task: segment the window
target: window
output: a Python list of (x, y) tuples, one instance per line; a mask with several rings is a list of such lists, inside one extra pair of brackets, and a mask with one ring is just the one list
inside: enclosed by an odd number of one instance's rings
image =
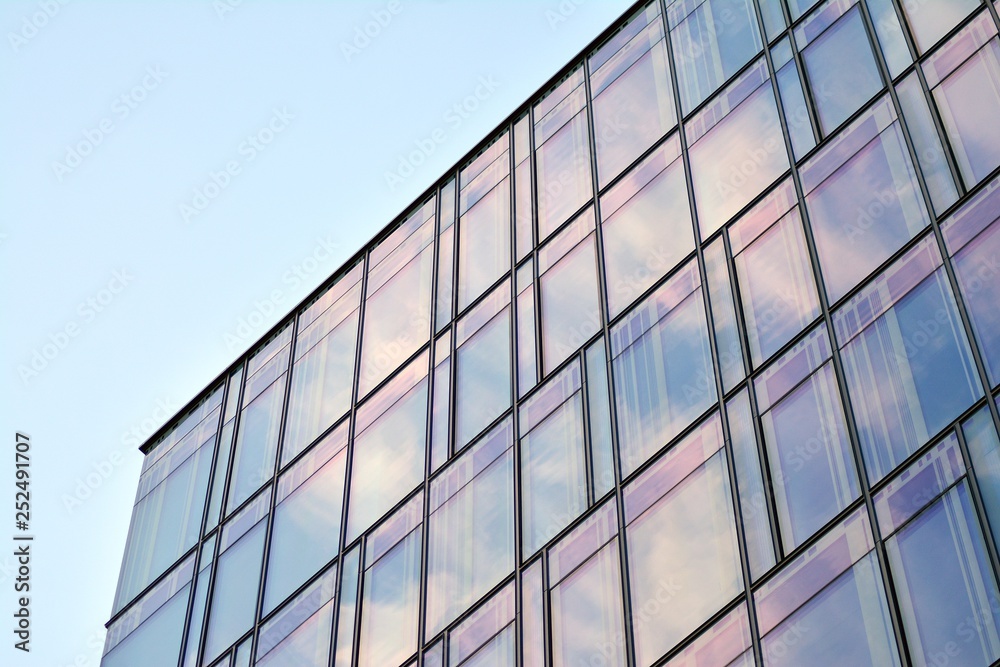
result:
[(370, 252), (360, 366), (359, 397), (365, 396), (427, 341), (430, 329), (434, 227), (434, 199), (410, 216), (384, 241)]
[(304, 590), (269, 620), (261, 626), (256, 653), (258, 657), (255, 663), (258, 667), (282, 667), (286, 665), (319, 665), (326, 664), (330, 652), (337, 571), (335, 565)]
[(925, 0), (919, 3), (913, 2), (901, 3), (901, 7), (911, 30), (916, 44), (921, 53), (925, 52), (960, 22), (980, 6), (980, 2), (976, 0)]
[(988, 12), (983, 12), (971, 24), (956, 35), (927, 61), (924, 67), (927, 82), (940, 112), (946, 133), (953, 149), (964, 181), (970, 187), (990, 174), (1000, 163), (1000, 124), (994, 122), (1000, 113), (1000, 41), (997, 37), (997, 28)]
[(859, 118), (829, 145), (811, 158), (801, 169), (802, 182), (827, 293), (831, 304), (839, 300), (897, 250), (928, 225), (928, 218), (896, 115), (887, 99), (883, 99)]
[(754, 594), (765, 664), (770, 667), (831, 666), (887, 667), (900, 664), (877, 560), (873, 548), (870, 525), (863, 506), (834, 528), (814, 546), (787, 565)]
[(589, 208), (538, 252), (543, 372), (548, 374), (602, 327), (598, 298), (595, 222), (593, 209)]
[(821, 325), (777, 360), (754, 383), (771, 473), (770, 477), (777, 506), (778, 521), (786, 553), (791, 551), (810, 537), (861, 494), (856, 467), (851, 451), (845, 417), (831, 356), (831, 348), (825, 324)]
[(975, 337), (979, 344), (991, 386), (1000, 384), (1000, 308), (996, 308), (1000, 300), (1000, 237), (1000, 179), (996, 179), (942, 224), (942, 229), (958, 280), (959, 287), (967, 307)]
[(580, 364), (575, 362), (550, 380), (520, 408), (521, 450), (522, 515), (524, 557), (530, 556), (585, 510), (588, 503), (588, 486)]
[(358, 333), (358, 309), (360, 301), (362, 264), (358, 265), (299, 315), (298, 334), (296, 338), (287, 421), (281, 456), (282, 465), (286, 464), (307, 447), (324, 431), (349, 410), (353, 385), (356, 338)]
[(694, 237), (678, 136), (674, 135), (601, 197), (602, 232), (610, 318), (615, 317), (658, 280), (694, 250)]
[(681, 94), (682, 110), (685, 115), (695, 108), (763, 48), (752, 1), (744, 0), (679, 0), (670, 4), (667, 10)]
[(358, 662), (358, 667), (383, 667), (390, 664), (399, 665), (416, 651), (420, 585), (421, 533), (420, 519), (423, 506), (422, 491), (367, 538), (365, 552), (365, 568), (361, 607)]
[(949, 434), (875, 496), (876, 508), (902, 616), (905, 634), (916, 663), (932, 665), (959, 655), (961, 664), (992, 664), (1000, 655), (1000, 592), (987, 555), (984, 537), (973, 507), (956, 435)]
[(849, 0), (832, 0), (822, 5), (818, 10), (795, 29), (795, 38), (801, 52), (823, 135), (828, 135), (878, 92), (883, 86), (859, 6), (850, 4)]
[(454, 460), (446, 471), (431, 482), (428, 527), (428, 593), (426, 638), (433, 637), (514, 569), (514, 483), (512, 422), (508, 419)]
[(676, 657), (665, 663), (665, 667), (714, 667), (721, 665), (728, 667), (754, 667), (755, 663), (751, 646), (751, 637), (745, 603), (741, 604), (717, 622)]
[(462, 172), (458, 232), (458, 306), (460, 311), (471, 303), (510, 269), (510, 231), (511, 227), (509, 161), (506, 133)]
[(510, 581), (487, 602), (451, 631), (449, 639), (450, 648), (449, 665), (456, 667), (499, 667), (516, 664), (514, 639), (515, 601), (514, 581)]
[(624, 499), (637, 664), (645, 667), (652, 664), (736, 596), (743, 588), (732, 499), (723, 443), (721, 421), (716, 413), (691, 434), (677, 444), (625, 489)]
[(266, 615), (310, 577), (335, 557), (339, 550), (341, 520), (347, 452), (347, 421), (313, 447), (306, 456), (279, 477), (270, 544), (263, 610)]
[(841, 347), (846, 378), (867, 468), (872, 482), (879, 480), (955, 418), (983, 394), (973, 363), (969, 346), (933, 238), (927, 237), (834, 314), (834, 324)]
[(599, 664), (620, 667), (625, 666), (625, 643), (621, 581), (618, 552), (618, 528), (613, 502), (602, 507), (589, 519), (559, 542), (549, 554), (553, 665), (586, 665), (599, 660)]
[(544, 240), (592, 197), (593, 190), (590, 160), (589, 126), (585, 110), (586, 100), (582, 68), (577, 70), (534, 107), (538, 203), (538, 219), (539, 241)]
[(428, 399), (427, 382), (428, 357), (426, 351), (357, 410), (352, 458), (350, 496), (348, 511), (348, 542), (363, 532), (421, 482), (424, 474)]
[(676, 119), (667, 50), (657, 4), (652, 4), (590, 58), (590, 62), (599, 185), (603, 187), (676, 124)]
[(718, 98), (687, 123), (687, 137), (690, 144), (689, 152), (695, 199), (702, 239), (706, 239), (783, 173), (789, 164), (773, 92), (767, 78), (766, 68), (761, 60), (724, 91)]
[(615, 381), (622, 470), (623, 477), (633, 471), (715, 403), (716, 395), (705, 311), (695, 262), (691, 262), (619, 323), (611, 332), (612, 366)]
[(456, 326), (456, 389), (455, 412), (456, 452), (464, 447), (511, 405), (512, 384), (510, 364), (510, 284), (505, 282), (464, 317)]
[(819, 315), (819, 304), (800, 217), (792, 184), (788, 179), (779, 188), (736, 222), (729, 231), (753, 364), (758, 365), (775, 353)]

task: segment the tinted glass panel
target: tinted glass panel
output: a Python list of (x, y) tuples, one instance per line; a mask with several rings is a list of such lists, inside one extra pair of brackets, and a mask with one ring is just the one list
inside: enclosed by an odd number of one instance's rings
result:
[(504, 273), (510, 269), (510, 205), (509, 178), (504, 178), (501, 182), (466, 212), (461, 218), (459, 224), (459, 270), (458, 301), (459, 309), (463, 309), (478, 297)]
[(509, 306), (505, 308), (457, 349), (456, 449), (463, 447), (511, 405), (510, 337)]
[(275, 466), (287, 374), (283, 375), (262, 392), (245, 408), (241, 414), (230, 481), (228, 504), (229, 510), (235, 509), (246, 500), (273, 476)]
[(538, 222), (540, 239), (544, 239), (573, 213), (583, 206), (592, 196), (592, 184), (587, 116), (585, 112), (580, 112), (554, 135), (536, 150), (538, 202)]
[(900, 3), (909, 25), (918, 49), (922, 52), (926, 51), (980, 5), (979, 0), (925, 0), (921, 2)]
[(413, 531), (365, 571), (360, 627), (359, 667), (382, 667), (399, 664), (417, 649), (417, 631), (419, 596), (421, 535), (419, 529)]

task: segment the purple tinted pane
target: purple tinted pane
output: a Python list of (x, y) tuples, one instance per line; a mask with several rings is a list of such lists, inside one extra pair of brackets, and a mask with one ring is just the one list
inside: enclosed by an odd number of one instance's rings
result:
[(760, 364), (790, 340), (819, 314), (819, 304), (814, 279), (807, 252), (801, 219), (796, 208), (771, 227), (734, 258), (741, 293), (743, 297), (743, 308), (753, 363)]
[(572, 214), (583, 206), (592, 196), (592, 185), (587, 116), (582, 111), (536, 150), (539, 240), (543, 240)]
[(476, 299), (503, 274), (510, 269), (510, 178), (506, 178), (460, 218), (459, 226), (458, 261), (458, 306), (460, 311)]
[(927, 225), (928, 220), (916, 179), (898, 124), (894, 123), (852, 157), (806, 197), (824, 279), (830, 302), (836, 302), (880, 264)]
[[(602, 226), (610, 317), (618, 315), (641, 294), (695, 248), (682, 161), (676, 159), (616, 210), (606, 216)], [(659, 164), (662, 160), (658, 153), (650, 157)], [(617, 194), (614, 188), (607, 196)], [(636, 169), (643, 169), (645, 163)], [(623, 180), (622, 186), (629, 185)]]
[(540, 277), (541, 321), (543, 373), (547, 374), (567, 358), (595, 333), (601, 327), (596, 269), (595, 235), (591, 234)]
[(1000, 164), (1000, 124), (996, 120), (1000, 114), (1000, 40), (995, 38), (947, 77), (933, 93), (939, 107), (946, 132), (955, 152), (963, 178), (969, 187), (981, 180)]
[(745, 604), (741, 604), (713, 625), (680, 654), (666, 663), (664, 667), (721, 667), (735, 664), (740, 667), (753, 665), (752, 655), (746, 663), (738, 661), (751, 646), (751, 636)]
[(669, 67), (665, 42), (660, 41), (600, 94), (595, 98), (593, 107), (597, 153), (599, 184), (602, 188), (673, 126), (676, 122)]
[(695, 143), (689, 150), (695, 199), (698, 211), (702, 239), (709, 236), (782, 174), (789, 166), (773, 92), (768, 84), (759, 88)]
[(919, 51), (922, 53), (926, 51), (973, 11), (980, 6), (979, 0), (928, 0), (920, 3), (902, 3), (901, 5)]

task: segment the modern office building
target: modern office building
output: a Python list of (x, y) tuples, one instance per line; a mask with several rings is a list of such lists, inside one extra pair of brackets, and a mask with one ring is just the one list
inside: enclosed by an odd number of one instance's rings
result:
[(105, 650), (103, 667), (486, 666), (987, 666), (1000, 659), (1000, 448), (996, 394), (1000, 377), (1000, 48), (996, 5), (973, 0), (677, 0), (637, 4), (234, 365), (143, 447), (145, 459)]

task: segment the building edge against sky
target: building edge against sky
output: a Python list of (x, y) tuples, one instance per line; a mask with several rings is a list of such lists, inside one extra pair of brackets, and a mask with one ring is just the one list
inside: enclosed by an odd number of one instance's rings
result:
[(995, 4), (965, 0), (679, 0), (638, 3), (144, 445), (145, 458), (102, 665), (596, 665), (988, 665), (1000, 658), (1000, 445), (996, 393), (1000, 380), (1000, 25)]

